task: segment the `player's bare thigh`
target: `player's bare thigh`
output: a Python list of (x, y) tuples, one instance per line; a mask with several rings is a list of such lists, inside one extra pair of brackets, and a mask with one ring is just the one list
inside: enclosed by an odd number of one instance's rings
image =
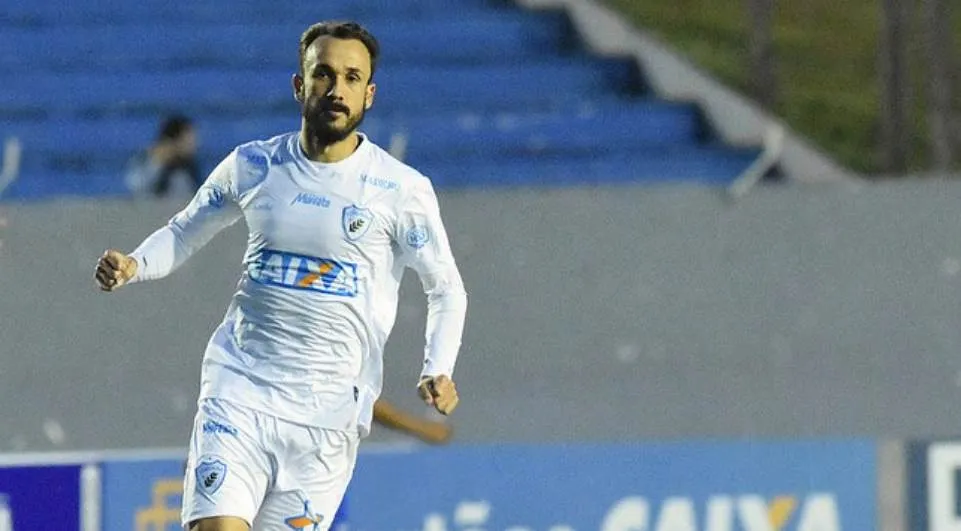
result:
[(213, 517), (196, 520), (190, 523), (189, 527), (189, 531), (249, 531), (250, 527), (244, 519), (235, 517)]

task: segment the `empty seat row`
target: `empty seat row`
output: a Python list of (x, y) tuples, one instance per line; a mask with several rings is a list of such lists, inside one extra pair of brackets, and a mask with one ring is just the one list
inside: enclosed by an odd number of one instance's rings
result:
[[(460, 159), (450, 157), (411, 161), (440, 188), (520, 186), (564, 186), (592, 184), (600, 185), (634, 183), (694, 182), (710, 185), (723, 185), (744, 171), (758, 155), (757, 149), (732, 149), (726, 146), (675, 146), (670, 148), (638, 149), (558, 153), (534, 157), (518, 156), (478, 156)], [(41, 200), (61, 196), (106, 197), (127, 195), (122, 178), (122, 169), (112, 172), (76, 173), (69, 170), (37, 172), (15, 182), (3, 195), (6, 200)]]
[(594, 151), (553, 155), (544, 157), (514, 157), (508, 159), (478, 156), (459, 160), (425, 160), (417, 165), (440, 187), (505, 186), (571, 186), (594, 184), (692, 182), (710, 185), (724, 185), (744, 171), (759, 154), (757, 149), (735, 149), (725, 146), (676, 146), (671, 148), (631, 149), (598, 153)]
[[(57, 26), (45, 28), (11, 28), (0, 32), (0, 69), (25, 71), (48, 69), (59, 73), (82, 71), (108, 73), (111, 69), (133, 73), (145, 70), (170, 70), (201, 65), (213, 65), (219, 68), (246, 69), (253, 67), (296, 68), (299, 38), (306, 25), (268, 21), (260, 24), (231, 24), (218, 27), (216, 39), (211, 39), (204, 24), (118, 24), (106, 26)], [(381, 43), (383, 64), (393, 66), (457, 62), (492, 63), (528, 62), (566, 50), (569, 37), (566, 16), (518, 16), (494, 13), (467, 20), (441, 18), (423, 21), (409, 19), (373, 21), (369, 26)], [(438, 42), (456, 42), (457, 46), (438, 46)]]
[[(400, 114), (392, 117), (372, 110), (361, 128), (373, 136), (403, 134), (412, 143), (440, 151), (482, 150), (504, 145), (583, 148), (607, 145), (660, 145), (672, 143), (696, 143), (699, 129), (697, 108), (688, 104), (672, 104), (657, 100), (643, 100), (628, 104), (616, 102), (572, 108), (565, 112), (539, 113), (512, 112), (474, 113), (467, 110), (422, 116)], [(95, 155), (99, 152), (129, 152), (146, 144), (153, 138), (157, 124), (153, 119), (119, 119), (115, 120), (78, 120), (25, 122), (5, 129), (9, 135), (18, 136), (26, 150), (47, 153), (80, 152)], [(197, 121), (196, 125), (201, 139), (213, 139), (219, 150), (255, 138), (260, 138), (299, 128), (299, 120), (293, 112), (289, 115), (263, 119), (251, 119), (240, 116), (219, 116)]]
[[(5, 102), (0, 114), (14, 115), (30, 109), (53, 115), (63, 115), (144, 109), (179, 108), (188, 111), (210, 107), (254, 112), (287, 107), (292, 100), (291, 77), (293, 69), (267, 69), (233, 70), (206, 69), (191, 71), (93, 74), (87, 73), (28, 72), (11, 78), (0, 85), (0, 101)], [(610, 94), (632, 94), (640, 91), (635, 66), (629, 61), (552, 60), (525, 65), (470, 67), (458, 66), (385, 69), (377, 74), (374, 80), (379, 84), (376, 105), (387, 112), (420, 112), (426, 116), (441, 109), (471, 108), (515, 110), (543, 108), (575, 103)]]
[(347, 2), (331, 0), (318, 0), (307, 2), (296, 0), (251, 1), (245, 0), (226, 2), (215, 0), (172, 2), (161, 0), (133, 1), (123, 0), (99, 0), (95, 2), (78, 2), (14, 0), (5, 4), (0, 12), (0, 27), (34, 27), (87, 24), (100, 27), (111, 24), (152, 22), (158, 24), (174, 23), (186, 20), (207, 23), (213, 26), (229, 21), (233, 23), (260, 23), (265, 21), (307, 23), (320, 20), (339, 19), (375, 20), (379, 18), (408, 18), (412, 19), (449, 18), (456, 14), (458, 18), (466, 19), (510, 7), (513, 2), (492, 0), (367, 0), (360, 2)]

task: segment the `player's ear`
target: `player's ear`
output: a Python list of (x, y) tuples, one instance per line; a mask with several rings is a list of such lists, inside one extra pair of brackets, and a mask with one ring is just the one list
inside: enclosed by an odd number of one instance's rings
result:
[(299, 103), (303, 103), (305, 99), (304, 94), (304, 81), (303, 77), (298, 74), (294, 74), (292, 77), (292, 85), (294, 97)]
[(365, 99), (365, 110), (369, 110), (373, 105), (374, 99), (376, 92), (376, 84), (372, 83), (369, 83), (366, 90)]

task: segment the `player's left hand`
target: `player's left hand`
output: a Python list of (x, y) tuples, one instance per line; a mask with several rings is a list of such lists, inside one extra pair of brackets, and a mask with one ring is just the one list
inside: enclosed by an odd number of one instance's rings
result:
[(459, 397), (453, 380), (449, 377), (445, 375), (441, 375), (434, 377), (423, 377), (418, 386), (418, 392), (420, 396), (425, 403), (432, 406), (439, 412), (444, 415), (450, 415), (456, 408), (459, 401)]

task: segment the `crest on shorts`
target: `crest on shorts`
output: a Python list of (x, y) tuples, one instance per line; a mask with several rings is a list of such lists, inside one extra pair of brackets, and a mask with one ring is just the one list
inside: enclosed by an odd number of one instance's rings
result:
[(347, 240), (353, 242), (358, 240), (367, 232), (371, 225), (373, 220), (373, 215), (369, 209), (357, 207), (355, 204), (344, 208), (342, 215), (342, 226)]
[(223, 484), (227, 471), (227, 465), (222, 461), (218, 459), (212, 459), (210, 460), (204, 460), (199, 463), (195, 469), (197, 488), (202, 491), (208, 494), (214, 494)]

